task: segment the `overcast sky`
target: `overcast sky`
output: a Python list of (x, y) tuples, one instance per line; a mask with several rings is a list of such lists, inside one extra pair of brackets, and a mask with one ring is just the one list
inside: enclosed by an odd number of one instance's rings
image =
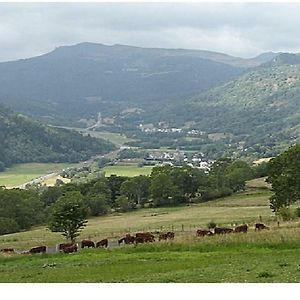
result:
[(216, 51), (243, 57), (251, 57), (267, 51), (277, 51), (300, 52), (300, 3), (281, 4), (277, 3), (237, 3), (233, 4), (201, 3), (195, 4), (181, 3), (135, 3), (131, 4), (125, 3), (35, 3), (31, 4), (23, 3), (0, 3), (0, 61), (4, 61), (36, 56), (50, 51), (59, 46), (73, 44), (81, 42), (96, 42), (110, 45), (115, 44), (121, 44), (150, 47), (200, 49)]

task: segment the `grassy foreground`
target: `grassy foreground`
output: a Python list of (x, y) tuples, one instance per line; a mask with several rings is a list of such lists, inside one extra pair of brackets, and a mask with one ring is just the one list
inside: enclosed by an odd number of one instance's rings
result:
[(102, 249), (82, 250), (77, 253), (68, 255), (60, 253), (31, 256), (23, 255), (13, 255), (9, 257), (0, 257), (0, 264), (1, 282), (129, 282), (133, 283), (144, 282), (160, 283), (175, 282), (207, 282), (300, 282), (300, 271), (299, 258), (300, 242), (298, 238), (300, 231), (300, 227), (290, 229), (278, 229), (262, 233), (234, 234), (225, 236), (198, 238), (187, 235), (180, 237), (173, 242), (157, 242), (148, 245), (128, 246), (106, 250)]
[[(259, 180), (260, 188), (255, 187), (257, 182), (251, 182), (247, 191), (214, 201), (187, 206), (163, 208), (142, 209), (127, 213), (89, 219), (88, 225), (82, 232), (77, 241), (86, 238), (96, 241), (108, 237), (111, 246), (107, 249), (85, 249), (73, 254), (65, 254), (61, 253), (37, 255), (7, 254), (0, 254), (0, 282), (102, 282), (159, 283), (178, 282), (182, 283), (241, 282), (300, 282), (300, 221), (281, 222), (279, 227), (273, 214), (269, 208), (270, 191), (262, 186)], [(0, 248), (12, 248), (21, 250), (40, 245), (54, 246), (63, 241), (61, 234), (49, 232), (44, 226), (30, 231), (0, 236)], [(163, 241), (145, 245), (114, 246), (116, 240), (127, 232), (148, 231), (175, 230), (175, 241), (167, 242)], [(205, 228), (212, 219), (220, 226), (232, 226), (246, 222), (251, 226), (247, 234), (240, 233), (200, 238), (195, 235), (197, 228)], [(260, 219), (269, 226), (270, 230), (255, 232), (252, 225)]]

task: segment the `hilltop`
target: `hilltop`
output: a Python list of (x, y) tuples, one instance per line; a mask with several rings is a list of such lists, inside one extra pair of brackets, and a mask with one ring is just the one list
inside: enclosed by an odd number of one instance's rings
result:
[(17, 114), (0, 105), (0, 171), (13, 164), (28, 162), (76, 162), (81, 160), (85, 160), (96, 154), (104, 154), (115, 148), (114, 145), (106, 141), (88, 136), (83, 136), (77, 132), (64, 129), (59, 129), (47, 126), (37, 121), (32, 118), (22, 114)]
[(264, 54), (252, 59), (245, 59), (211, 51), (176, 49), (143, 48), (123, 45), (114, 45), (110, 46), (93, 43), (82, 43), (75, 45), (58, 47), (53, 51), (37, 57), (8, 62), (0, 63), (0, 100), (14, 109), (43, 118), (50, 122), (58, 122), (68, 124), (72, 120), (93, 115), (100, 110), (104, 116), (115, 114), (131, 107), (140, 107), (145, 108), (160, 105), (172, 97), (193, 95), (228, 81), (244, 72), (247, 68), (257, 66), (268, 61), (274, 57), (275, 53)]

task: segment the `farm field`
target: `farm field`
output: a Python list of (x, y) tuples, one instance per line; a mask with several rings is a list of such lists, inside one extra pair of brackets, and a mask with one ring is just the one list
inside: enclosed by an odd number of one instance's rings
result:
[[(99, 282), (163, 283), (174, 282), (190, 283), (213, 282), (300, 282), (299, 254), (300, 250), (300, 221), (280, 222), (279, 228), (273, 213), (269, 208), (268, 198), (272, 194), (267, 188), (255, 188), (255, 182), (249, 182), (247, 190), (232, 196), (204, 203), (194, 204), (188, 206), (140, 209), (127, 213), (116, 213), (108, 216), (89, 219), (88, 224), (77, 240), (88, 239), (95, 241), (108, 237), (110, 247), (106, 249), (85, 249), (73, 254), (58, 253), (38, 255), (0, 254), (0, 282)], [(24, 250), (37, 245), (45, 245), (52, 247), (64, 241), (60, 233), (52, 233), (44, 227), (38, 227), (30, 231), (0, 236), (0, 248), (13, 248), (17, 250)], [(116, 241), (126, 233), (134, 233), (140, 231), (168, 231), (175, 230), (175, 240), (157, 242), (150, 244), (118, 246)], [(249, 223), (249, 230), (247, 234), (239, 233), (208, 237), (196, 237), (196, 228), (206, 228), (209, 221), (214, 221), (220, 226), (232, 227), (236, 224)], [(252, 225), (261, 220), (272, 229), (256, 232)], [(257, 183), (260, 187), (262, 183), (260, 179)]]
[(300, 281), (299, 258), (300, 243), (298, 237), (300, 232), (299, 223), (297, 228), (285, 229), (276, 229), (264, 232), (253, 232), (201, 238), (187, 235), (174, 240), (174, 242), (157, 242), (148, 245), (126, 246), (110, 249), (85, 249), (73, 254), (56, 253), (32, 256), (22, 255), (0, 256), (1, 282), (94, 282), (167, 283), (171, 282), (186, 283), (217, 282), (221, 283), (236, 282), (292, 282), (296, 283)]
[(140, 175), (148, 175), (150, 174), (153, 167), (151, 166), (147, 166), (139, 167), (138, 165), (134, 164), (130, 165), (130, 164), (126, 165), (121, 165), (107, 166), (103, 168), (103, 171), (105, 171), (105, 176), (108, 177), (112, 175), (123, 176), (132, 177)]
[(5, 186), (9, 188), (15, 187), (30, 181), (41, 176), (49, 174), (54, 172), (58, 172), (65, 168), (72, 166), (71, 164), (65, 163), (27, 163), (25, 164), (19, 164), (12, 167), (8, 169), (3, 172), (0, 172), (0, 186)]

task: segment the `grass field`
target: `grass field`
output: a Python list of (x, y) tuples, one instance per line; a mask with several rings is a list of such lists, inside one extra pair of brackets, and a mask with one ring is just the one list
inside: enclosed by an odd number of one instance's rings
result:
[(38, 177), (49, 174), (50, 173), (57, 172), (63, 169), (71, 166), (71, 164), (63, 163), (27, 163), (25, 164), (19, 164), (10, 168), (3, 172), (0, 172), (0, 186), (5, 186), (8, 188), (18, 186)]
[(88, 132), (92, 137), (101, 138), (109, 141), (117, 145), (122, 145), (126, 143), (127, 142), (133, 141), (133, 139), (128, 138), (125, 136), (118, 133), (104, 132), (106, 131), (101, 132), (95, 131), (88, 131)]
[(152, 166), (148, 166), (140, 167), (135, 164), (133, 165), (121, 165), (107, 166), (103, 168), (103, 171), (105, 171), (105, 176), (109, 177), (109, 176), (113, 175), (124, 176), (132, 177), (140, 175), (148, 175), (150, 174), (153, 167)]
[[(256, 182), (260, 188), (255, 188), (255, 182), (248, 183), (249, 188), (244, 192), (213, 201), (188, 206), (144, 209), (137, 210), (127, 213), (116, 213), (108, 216), (89, 219), (88, 225), (82, 232), (77, 241), (86, 238), (96, 241), (107, 237), (111, 243), (128, 232), (175, 230), (175, 241), (167, 242), (163, 241), (145, 245), (113, 247), (106, 249), (84, 249), (77, 253), (68, 255), (60, 253), (31, 256), (18, 254), (8, 255), (0, 254), (0, 282), (147, 282), (151, 283), (187, 282), (300, 282), (300, 267), (299, 263), (300, 243), (300, 221), (281, 222), (279, 228), (273, 213), (269, 208), (269, 197), (272, 193), (267, 189), (261, 189), (262, 180)], [(0, 248), (28, 249), (33, 246), (42, 245), (53, 246), (64, 241), (59, 233), (52, 233), (43, 226), (30, 231), (0, 236)], [(220, 226), (232, 226), (246, 222), (251, 226), (247, 234), (233, 234), (200, 238), (195, 235), (197, 228), (207, 228), (207, 223), (213, 220)], [(265, 223), (270, 226), (270, 230), (255, 233), (253, 224), (261, 219)]]

